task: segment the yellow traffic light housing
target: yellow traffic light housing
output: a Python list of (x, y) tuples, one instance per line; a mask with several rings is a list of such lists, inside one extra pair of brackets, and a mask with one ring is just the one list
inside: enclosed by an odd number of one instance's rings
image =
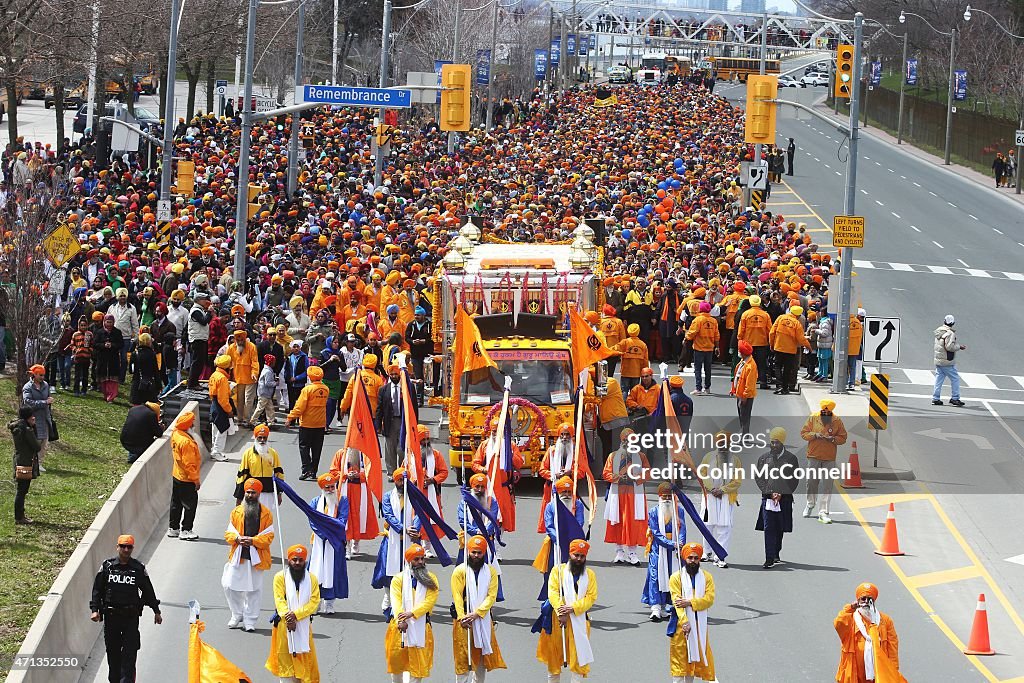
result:
[(854, 45), (850, 44), (840, 44), (837, 49), (836, 56), (836, 66), (834, 88), (834, 97), (850, 99), (854, 85), (853, 81), (854, 69)]
[(258, 214), (260, 209), (259, 196), (262, 191), (261, 185), (249, 184), (247, 188), (248, 194), (247, 215), (250, 220), (256, 215)]
[(471, 65), (459, 64), (446, 64), (442, 66), (441, 79), (441, 105), (440, 128), (446, 131), (457, 131), (464, 132), (470, 129), (471, 110), (470, 101)]
[(194, 193), (194, 176), (195, 164), (191, 161), (181, 160), (177, 162), (177, 180), (175, 184), (177, 189), (177, 193), (190, 198)]
[(774, 144), (776, 129), (776, 103), (769, 101), (776, 99), (778, 90), (778, 78), (774, 75), (749, 75), (747, 81), (746, 115), (744, 133), (744, 141), (748, 143), (761, 144)]

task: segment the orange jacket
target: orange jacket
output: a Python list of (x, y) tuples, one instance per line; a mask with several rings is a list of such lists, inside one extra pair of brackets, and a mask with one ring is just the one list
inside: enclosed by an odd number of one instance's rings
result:
[[(371, 370), (361, 369), (358, 373), (358, 378), (363, 382), (367, 395), (370, 406), (370, 410), (372, 415), (376, 414), (379, 399), (379, 393), (384, 381), (381, 377)], [(342, 414), (347, 413), (351, 407), (355, 377), (346, 385), (346, 391), (343, 397), (340, 408)]]
[(615, 345), (614, 350), (619, 351), (621, 355), (620, 373), (622, 377), (638, 378), (642, 370), (649, 366), (647, 345), (637, 337), (628, 337)]
[(626, 333), (624, 324), (622, 320), (614, 316), (601, 317), (598, 327), (598, 331), (604, 334), (607, 347), (613, 347), (626, 337)]
[(655, 381), (650, 388), (644, 388), (642, 383), (635, 385), (630, 391), (626, 400), (626, 407), (631, 410), (640, 407), (644, 408), (649, 414), (653, 413), (656, 408), (662, 386)]
[(746, 341), (755, 347), (768, 345), (771, 322), (770, 316), (765, 311), (758, 307), (753, 307), (742, 314), (737, 334), (737, 340)]
[(299, 426), (309, 428), (321, 428), (326, 427), (326, 406), (329, 394), (329, 388), (320, 381), (313, 381), (303, 388), (292, 410), (288, 415), (289, 420), (299, 420)]
[(260, 372), (260, 366), (256, 345), (247, 339), (243, 350), (239, 351), (237, 344), (232, 341), (228, 346), (227, 355), (231, 357), (233, 363), (232, 367), (236, 384), (244, 385), (255, 384)]
[(201, 454), (197, 444), (191, 435), (187, 432), (176, 428), (172, 431), (171, 444), (173, 461), (172, 472), (172, 477), (178, 481), (195, 483), (198, 487), (200, 483)]
[(348, 325), (354, 322), (365, 322), (367, 314), (367, 310), (365, 305), (360, 304), (353, 308), (349, 303), (339, 308), (335, 316), (335, 320), (340, 331), (348, 331)]
[(863, 330), (863, 325), (857, 316), (851, 315), (850, 323), (849, 338), (848, 355), (860, 355), (861, 349)]
[[(837, 453), (837, 446), (844, 444), (847, 440), (848, 436), (844, 423), (838, 416), (833, 415), (831, 423), (825, 425), (821, 418), (820, 414), (813, 414), (807, 420), (801, 430), (801, 437), (808, 442), (807, 453), (807, 458), (824, 461), (835, 461)], [(815, 434), (822, 434), (833, 437), (834, 441), (829, 441), (825, 439), (816, 438)]]
[(229, 416), (233, 414), (230, 401), (230, 387), (229, 380), (223, 369), (219, 368), (214, 371), (209, 380), (208, 389), (211, 400), (216, 400), (225, 413)]
[(757, 393), (758, 373), (756, 364), (752, 357), (740, 360), (736, 367), (730, 394), (740, 398), (755, 398)]
[(736, 328), (735, 315), (740, 305), (749, 295), (745, 293), (737, 293), (735, 292), (726, 296), (721, 305), (726, 310), (726, 328), (731, 330)]
[[(607, 377), (607, 392), (604, 397), (600, 397), (597, 405), (599, 422), (603, 426), (618, 420), (624, 420), (628, 415), (626, 407), (619, 383), (614, 377)], [(593, 380), (588, 378), (585, 396), (595, 397), (595, 389)]]
[(393, 323), (386, 315), (378, 323), (377, 327), (380, 333), (382, 342), (387, 342), (392, 333), (398, 333), (402, 339), (400, 345), (403, 350), (409, 350), (408, 344), (405, 339), (407, 324), (401, 318), (397, 318)]
[[(274, 532), (261, 533), (273, 525), (272, 515), (267, 507), (260, 505), (260, 521), (258, 535), (253, 535), (251, 548), (257, 551), (258, 563), (252, 564), (253, 569), (262, 570), (270, 569), (271, 563), (271, 545), (274, 539)], [(228, 555), (229, 561), (233, 555), (235, 550), (239, 543), (240, 534), (235, 531), (244, 533), (244, 517), (245, 505), (235, 506), (230, 515), (231, 528), (225, 531), (224, 537), (230, 547)], [(250, 554), (250, 564), (253, 560)]]
[(810, 345), (806, 337), (800, 321), (794, 316), (785, 312), (776, 319), (769, 332), (769, 340), (773, 350), (777, 352), (792, 354), (797, 352), (800, 346), (810, 349)]
[(694, 350), (703, 352), (712, 351), (718, 347), (720, 336), (718, 325), (718, 321), (707, 313), (701, 313), (690, 323), (685, 336), (686, 340), (692, 341)]

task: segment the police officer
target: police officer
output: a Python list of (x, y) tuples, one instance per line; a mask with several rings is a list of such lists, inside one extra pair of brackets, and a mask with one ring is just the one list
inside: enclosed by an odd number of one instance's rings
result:
[(134, 683), (136, 675), (136, 658), (140, 644), (139, 621), (144, 606), (149, 605), (154, 611), (154, 622), (159, 625), (162, 621), (159, 603), (149, 576), (144, 565), (131, 557), (134, 546), (134, 536), (122, 535), (118, 537), (118, 556), (103, 562), (94, 582), (90, 605), (92, 622), (104, 621), (104, 637), (109, 670), (108, 683)]

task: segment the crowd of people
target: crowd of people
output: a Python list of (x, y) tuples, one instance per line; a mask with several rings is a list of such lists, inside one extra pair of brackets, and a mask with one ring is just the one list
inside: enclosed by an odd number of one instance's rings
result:
[[(70, 200), (61, 220), (71, 224), (83, 247), (28, 349), (37, 364), (22, 394), (35, 415), (11, 426), (31, 463), (41, 465), (46, 444), (39, 418), (62, 389), (83, 397), (96, 390), (110, 403), (130, 378), (129, 401), (138, 420), (159, 425), (159, 397), (178, 386), (210, 396), (214, 459), (223, 459), (226, 434), (237, 426), (255, 428), (251, 468), (239, 473), (230, 575), (245, 561), (254, 571), (231, 583), (232, 627), (250, 628), (252, 602), (242, 592), (257, 590), (269, 522), (261, 502), (280, 467), (266, 437), (282, 424), (298, 423), (302, 479), (318, 481), (325, 513), (365, 529), (375, 506), (350, 507), (352, 499), (371, 500), (360, 453), (338, 452), (326, 474), (319, 465), (324, 435), (349, 412), (356, 383), (366, 388), (387, 453), (391, 400), (377, 400), (408, 364), (422, 404), (425, 359), (443, 351), (432, 331), (434, 278), (466, 215), (482, 216), (486, 238), (516, 243), (567, 240), (585, 218), (605, 218), (601, 310), (587, 312), (587, 320), (621, 356), (621, 387), (600, 402), (595, 420), (602, 432), (604, 475), (619, 500), (607, 522), (618, 560), (636, 564), (648, 533), (655, 539), (646, 591), (655, 621), (675, 612), (679, 630), (673, 640), (672, 675), (680, 680), (714, 680), (714, 665), (704, 631), (715, 588), (701, 558), (725, 564), (735, 491), (731, 481), (711, 481), (709, 534), (721, 551), (708, 551), (665, 531), (673, 492), (659, 489), (659, 504), (649, 511), (633, 503), (639, 482), (622, 476), (621, 416), (631, 410), (650, 414), (657, 399), (651, 364), (660, 360), (695, 366), (697, 396), (711, 393), (714, 362), (729, 366), (742, 427), (758, 388), (794, 392), (802, 366), (805, 378), (826, 382), (832, 372), (833, 319), (826, 315), (829, 279), (838, 265), (805, 228), (777, 213), (743, 205), (739, 163), (753, 154), (742, 138), (742, 112), (702, 86), (622, 87), (616, 106), (595, 108), (592, 88), (516, 101), (508, 125), (464, 135), (455, 154), (447, 153), (447, 136), (432, 123), (395, 141), (380, 185), (373, 185), (372, 116), (365, 110), (315, 111), (314, 155), (300, 166), (296, 193), (285, 192), (288, 125), (256, 125), (249, 179), (237, 178), (238, 121), (197, 116), (175, 141), (175, 156), (196, 162), (194, 197), (176, 196), (166, 239), (156, 221), (159, 177), (131, 154), (108, 163), (80, 145), (56, 152), (27, 144), (4, 155), (5, 192), (21, 182), (55, 181)], [(374, 585), (385, 590), (384, 609), (392, 616), (386, 641), (389, 673), (426, 677), (432, 662), (428, 614), (437, 595), (437, 577), (423, 568), (435, 551), (426, 529), (398, 513), (408, 475), (389, 460), (396, 490), (380, 501), (386, 529)], [(273, 579), (279, 617), (268, 668), (283, 680), (317, 681), (309, 617), (340, 578), (336, 564), (359, 547), (320, 548), (319, 575), (308, 569), (310, 551), (299, 545), (288, 550), (289, 568)], [(538, 654), (558, 681), (563, 658), (551, 636), (553, 618), (568, 630), (573, 680), (586, 676), (592, 659), (585, 616), (597, 595), (597, 577), (585, 566), (590, 544), (579, 538), (550, 570)], [(467, 595), (456, 622), (472, 635), (472, 657), (455, 664), (461, 680), (483, 680), (482, 670), (504, 666), (487, 624), (497, 577), (479, 569), (494, 560), (493, 532), (484, 527), (462, 539), (474, 576), (452, 577), (453, 592)], [(191, 541), (200, 476), (184, 415), (174, 429), (175, 477), (169, 535)], [(779, 561), (783, 533), (792, 529), (792, 489), (784, 482), (761, 481), (766, 570)], [(262, 185), (261, 206), (249, 223), (243, 273), (233, 272), (235, 194), (248, 183)], [(550, 449), (541, 468), (550, 480), (539, 529), (545, 535), (566, 487), (568, 445)], [(426, 496), (438, 513), (444, 459), (430, 445), (422, 431)], [(848, 385), (859, 383), (860, 313), (852, 318)], [(783, 458), (785, 433), (773, 433), (768, 458)], [(838, 443), (830, 426), (803, 436)], [(674, 377), (672, 402), (693, 406)], [(338, 487), (352, 489), (345, 505), (338, 503)], [(819, 419), (829, 423), (832, 411), (823, 404)]]

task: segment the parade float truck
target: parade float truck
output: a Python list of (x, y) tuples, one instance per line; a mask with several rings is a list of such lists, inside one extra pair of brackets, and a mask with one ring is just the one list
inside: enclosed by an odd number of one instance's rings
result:
[[(443, 394), (432, 401), (445, 406), (449, 424), (450, 464), (459, 472), (464, 462), (467, 470), (485, 433), (497, 425), (506, 377), (511, 378), (510, 404), (513, 438), (526, 461), (522, 474), (535, 474), (561, 422), (574, 423), (574, 395), (580, 369), (571, 367), (567, 310), (579, 304), (581, 310), (593, 310), (599, 306), (602, 252), (591, 243), (593, 231), (582, 226), (569, 243), (507, 243), (484, 235), (484, 243), (478, 243), (479, 229), (468, 224), (450, 249), (434, 282), (434, 339), (445, 351), (441, 365)], [(479, 328), (484, 347), (497, 367), (462, 373), (460, 386), (452, 387), (454, 320), (458, 305), (466, 308)], [(598, 392), (604, 392), (604, 372), (598, 378)]]

